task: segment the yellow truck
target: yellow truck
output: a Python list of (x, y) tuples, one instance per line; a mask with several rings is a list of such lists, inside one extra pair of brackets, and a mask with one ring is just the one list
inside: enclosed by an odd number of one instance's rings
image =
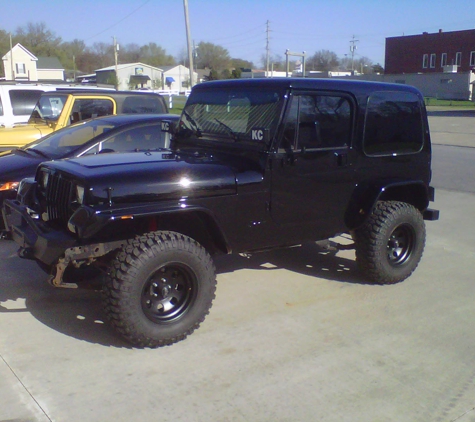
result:
[(27, 124), (20, 124), (9, 127), (0, 128), (0, 151), (10, 150), (30, 143), (52, 132), (74, 123), (91, 118), (115, 114), (123, 114), (138, 113), (142, 114), (159, 113), (167, 113), (168, 109), (165, 100), (158, 94), (150, 92), (85, 90), (71, 91), (63, 90), (43, 93), (40, 97), (33, 110)]

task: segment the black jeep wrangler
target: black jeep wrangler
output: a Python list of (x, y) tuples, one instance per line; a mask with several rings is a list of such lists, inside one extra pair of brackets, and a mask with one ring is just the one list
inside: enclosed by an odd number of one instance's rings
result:
[(408, 277), (416, 268), (422, 256), (426, 236), (424, 220), (438, 220), (438, 211), (427, 207), (434, 197), (431, 181), (431, 143), (425, 107), (421, 94), (411, 86), (326, 79), (286, 79), (217, 81), (194, 86), (174, 132), (171, 149), (163, 151), (99, 155), (40, 164), (35, 179), (24, 179), (15, 200), (6, 201), (3, 212), (6, 225), (20, 248), (20, 257), (36, 260), (41, 267), (50, 273), (49, 281), (55, 287), (72, 287), (64, 277), (66, 269), (96, 266), (104, 269), (103, 293), (106, 314), (117, 331), (136, 347), (158, 347), (182, 340), (196, 329), (208, 313), (215, 295), (216, 277), (212, 256), (217, 254), (246, 253), (328, 239), (343, 233), (352, 234), (358, 264), (368, 281), (383, 284), (397, 283)]

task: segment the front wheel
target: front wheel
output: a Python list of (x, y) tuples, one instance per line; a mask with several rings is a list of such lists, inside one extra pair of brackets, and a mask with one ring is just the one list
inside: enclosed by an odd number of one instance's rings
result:
[(422, 256), (425, 244), (426, 235), (425, 226), (422, 215), (415, 207), (407, 203), (395, 201), (378, 201), (372, 213), (365, 223), (353, 233), (356, 246), (356, 260), (360, 268), (372, 282), (380, 284), (393, 284), (402, 281), (411, 275), (418, 265)]
[(216, 277), (214, 264), (210, 256), (202, 246), (187, 236), (173, 232), (159, 231), (145, 234), (127, 242), (111, 264), (111, 269), (104, 286), (103, 295), (106, 313), (113, 326), (124, 338), (136, 347), (158, 347), (171, 344), (184, 339), (198, 327), (208, 313), (215, 295)]

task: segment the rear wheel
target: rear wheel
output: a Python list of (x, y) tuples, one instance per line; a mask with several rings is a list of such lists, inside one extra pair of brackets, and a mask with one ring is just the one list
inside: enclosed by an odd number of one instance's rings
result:
[(157, 347), (171, 344), (183, 339), (197, 329), (208, 313), (215, 295), (216, 283), (215, 266), (210, 256), (202, 246), (192, 239), (179, 233), (160, 231), (149, 233), (128, 241), (112, 262), (110, 273), (106, 280), (103, 292), (106, 313), (114, 328), (128, 341), (138, 347)]
[(414, 206), (403, 202), (393, 201), (378, 201), (371, 215), (362, 227), (358, 228), (353, 234), (356, 246), (356, 259), (360, 268), (372, 282), (380, 284), (392, 284), (402, 281), (411, 275), (418, 265), (422, 256), (425, 244), (426, 235), (425, 226), (422, 215)]

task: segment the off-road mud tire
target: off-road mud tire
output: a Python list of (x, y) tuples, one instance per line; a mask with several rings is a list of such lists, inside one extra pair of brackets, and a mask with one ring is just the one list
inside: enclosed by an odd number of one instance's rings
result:
[(126, 243), (111, 262), (110, 272), (105, 281), (103, 292), (104, 310), (111, 324), (128, 342), (137, 347), (149, 347), (153, 348), (172, 344), (184, 339), (198, 327), (208, 314), (215, 296), (216, 284), (216, 270), (212, 259), (208, 252), (196, 241), (180, 233), (165, 231), (157, 231), (148, 233), (130, 240)]
[(413, 206), (405, 202), (391, 201), (379, 201), (365, 224), (353, 233), (356, 247), (356, 262), (369, 281), (378, 284), (392, 284), (400, 282), (409, 277), (419, 264), (425, 246), (426, 232), (422, 214)]

